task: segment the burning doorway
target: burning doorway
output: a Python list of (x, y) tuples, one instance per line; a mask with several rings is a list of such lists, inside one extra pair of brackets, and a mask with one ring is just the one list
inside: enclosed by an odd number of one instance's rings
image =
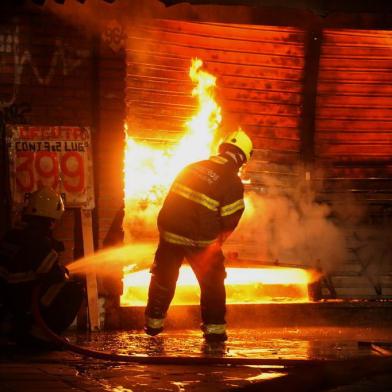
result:
[[(148, 141), (138, 141), (131, 136), (133, 126), (126, 126), (125, 175), (125, 213), (124, 222), (125, 240), (129, 243), (148, 240), (152, 241), (156, 240), (157, 231), (155, 225), (157, 214), (169, 186), (176, 175), (186, 164), (206, 158), (214, 153), (218, 142), (222, 135), (220, 128), (222, 118), (221, 109), (215, 98), (215, 87), (216, 77), (202, 69), (203, 62), (198, 59), (193, 59), (188, 75), (194, 84), (192, 92), (198, 103), (197, 111), (185, 123), (186, 131), (177, 143), (170, 144), (167, 140), (159, 144)], [(244, 268), (236, 267), (227, 268), (228, 276), (226, 283), (228, 290), (228, 303), (256, 303), (280, 300), (308, 301), (308, 286), (314, 275), (302, 269), (277, 267), (251, 268), (247, 264)], [(148, 270), (134, 271), (135, 266), (124, 267), (124, 293), (120, 301), (123, 306), (145, 305), (149, 277)], [(196, 281), (190, 269), (184, 266), (179, 279), (177, 293), (173, 303), (182, 304), (193, 304), (199, 301), (198, 296), (195, 292)], [(243, 173), (243, 182), (250, 184), (251, 180)], [(246, 204), (252, 202), (246, 198)]]

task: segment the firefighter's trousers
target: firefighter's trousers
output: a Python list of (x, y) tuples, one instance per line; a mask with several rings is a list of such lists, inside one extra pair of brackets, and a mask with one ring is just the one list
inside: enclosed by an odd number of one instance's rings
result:
[(146, 309), (146, 316), (156, 319), (164, 319), (174, 295), (180, 268), (184, 259), (188, 261), (195, 274), (200, 286), (201, 296), (200, 295), (201, 316), (203, 324), (225, 324), (226, 302), (226, 296), (224, 282), (226, 275), (224, 264), (224, 257), (220, 245), (216, 243), (204, 248), (180, 245), (169, 243), (162, 239), (160, 239), (151, 271), (152, 275), (149, 288), (148, 299), (148, 303)]

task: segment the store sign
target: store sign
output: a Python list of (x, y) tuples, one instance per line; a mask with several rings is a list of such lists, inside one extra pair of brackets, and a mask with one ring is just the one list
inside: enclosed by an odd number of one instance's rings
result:
[(10, 167), (10, 183), (13, 202), (17, 205), (24, 203), (31, 193), (43, 186), (50, 186), (64, 196), (66, 207), (79, 207), (89, 209), (94, 208), (94, 198), (92, 168), (90, 129), (83, 127), (52, 126), (7, 126), (7, 141)]

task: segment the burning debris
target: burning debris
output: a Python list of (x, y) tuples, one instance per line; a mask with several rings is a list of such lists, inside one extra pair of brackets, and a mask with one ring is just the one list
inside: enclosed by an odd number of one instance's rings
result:
[[(304, 302), (309, 300), (308, 293), (308, 284), (312, 278), (311, 272), (303, 269), (295, 268), (230, 268), (226, 268), (227, 276), (225, 281), (227, 304), (239, 304), (272, 302), (287, 301)], [(121, 300), (121, 306), (145, 306), (147, 297), (148, 285), (150, 277), (149, 270), (144, 270), (137, 272), (130, 272), (125, 268), (124, 286), (125, 290)], [(200, 303), (200, 297), (198, 287), (198, 283), (191, 268), (187, 266), (181, 268), (177, 286), (176, 293), (172, 302), (173, 305), (193, 305)]]

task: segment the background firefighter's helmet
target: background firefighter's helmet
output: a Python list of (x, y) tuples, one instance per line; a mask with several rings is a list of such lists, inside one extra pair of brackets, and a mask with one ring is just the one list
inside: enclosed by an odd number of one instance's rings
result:
[(248, 161), (249, 161), (253, 151), (253, 144), (249, 136), (241, 129), (238, 130), (229, 134), (225, 137), (221, 143), (221, 145), (226, 144), (234, 145), (235, 146), (242, 151), (245, 156), (247, 162)]
[(47, 187), (44, 187), (32, 193), (30, 197), (27, 205), (23, 212), (24, 215), (45, 217), (52, 219), (60, 219), (64, 211), (64, 204), (62, 199), (60, 195), (51, 188)]

